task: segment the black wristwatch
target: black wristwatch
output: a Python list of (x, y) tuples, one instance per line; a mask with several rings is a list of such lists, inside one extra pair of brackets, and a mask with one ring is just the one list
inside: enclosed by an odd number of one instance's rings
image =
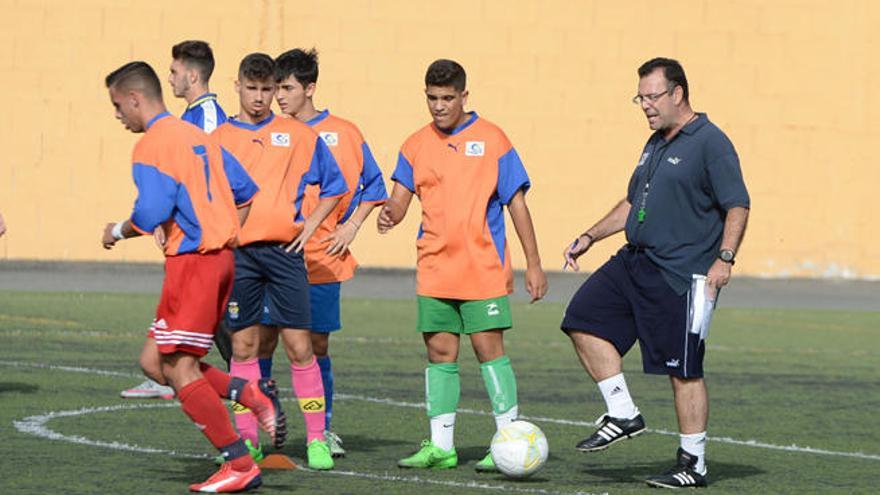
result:
[(721, 249), (718, 254), (718, 258), (724, 262), (734, 265), (735, 263), (735, 251), (728, 249)]

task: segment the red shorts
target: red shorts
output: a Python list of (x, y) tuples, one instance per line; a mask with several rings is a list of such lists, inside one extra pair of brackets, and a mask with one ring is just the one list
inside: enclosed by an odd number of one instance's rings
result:
[(147, 337), (155, 339), (160, 354), (183, 352), (201, 357), (207, 354), (213, 344), (213, 334), (223, 315), (234, 279), (234, 257), (231, 250), (225, 249), (205, 254), (189, 253), (166, 258), (164, 284), (155, 317)]

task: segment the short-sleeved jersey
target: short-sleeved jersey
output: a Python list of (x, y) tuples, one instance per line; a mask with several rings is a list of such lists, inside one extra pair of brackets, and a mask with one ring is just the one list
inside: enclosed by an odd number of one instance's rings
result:
[(335, 160), (324, 142), (311, 127), (294, 119), (279, 117), (272, 114), (258, 124), (250, 124), (231, 118), (213, 133), (220, 145), (237, 159), (260, 188), (260, 192), (254, 198), (248, 218), (239, 237), (241, 246), (256, 242), (290, 242), (302, 232), (303, 217), (301, 208), (306, 186), (310, 184), (320, 185), (321, 190), (320, 197), (340, 197), (348, 191), (343, 177)]
[(135, 146), (133, 153), (133, 178), (139, 192), (130, 220), (134, 229), (145, 235), (151, 235), (158, 225), (163, 225), (167, 240), (164, 251), (166, 256), (197, 252), (205, 253), (229, 246), (239, 233), (239, 223), (236, 212), (236, 203), (246, 204), (253, 198), (258, 189), (239, 163), (223, 151), (207, 134), (165, 112), (154, 117), (147, 125), (147, 130)]
[(189, 104), (181, 117), (182, 120), (192, 123), (207, 133), (211, 133), (219, 126), (226, 122), (227, 117), (217, 101), (216, 94), (210, 93), (206, 93)]
[(419, 196), (422, 207), (422, 221), (417, 240), (417, 294), (424, 296), (465, 300), (478, 300), (503, 296), (513, 291), (513, 278), (502, 207), (510, 202), (517, 192), (530, 188), (529, 179), (520, 158), (507, 137), (500, 128), (471, 112), (469, 119), (450, 133), (446, 133), (429, 124), (408, 138), (402, 147), (392, 179)]
[[(318, 133), (333, 155), (342, 172), (349, 191), (341, 199), (334, 211), (330, 213), (306, 245), (305, 252), (309, 275), (309, 282), (313, 284), (321, 284), (345, 281), (353, 277), (358, 264), (351, 252), (347, 251), (340, 255), (326, 255), (327, 244), (319, 242), (332, 233), (338, 225), (344, 223), (361, 203), (370, 203), (381, 204), (388, 198), (382, 173), (360, 131), (353, 123), (330, 114), (327, 109), (306, 123)], [(306, 217), (313, 212), (319, 201), (320, 188), (313, 186), (308, 186), (303, 203), (303, 213)]]
[[(629, 243), (646, 249), (646, 253), (661, 269), (667, 281), (679, 294), (684, 294), (690, 287), (692, 274), (705, 274), (718, 255), (727, 210), (734, 207), (750, 207), (750, 199), (743, 178), (737, 154), (728, 137), (703, 114), (697, 114), (697, 119), (683, 127), (670, 141), (665, 140), (661, 131), (654, 132), (647, 142), (629, 183), (627, 199), (632, 206), (624, 229)], [(644, 216), (640, 222), (638, 211), (644, 208)]]

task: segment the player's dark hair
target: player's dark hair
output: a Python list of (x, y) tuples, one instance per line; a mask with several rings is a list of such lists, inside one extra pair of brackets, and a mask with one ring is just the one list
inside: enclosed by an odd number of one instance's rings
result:
[(689, 90), (687, 81), (684, 70), (680, 63), (676, 60), (668, 58), (657, 57), (650, 60), (641, 65), (638, 70), (639, 77), (642, 78), (648, 75), (658, 68), (662, 68), (664, 72), (664, 76), (667, 80), (669, 85), (667, 89), (670, 91), (676, 86), (681, 86), (683, 90), (683, 98), (685, 102), (689, 102)]
[(304, 88), (312, 83), (316, 83), (319, 75), (318, 53), (314, 47), (307, 51), (298, 48), (284, 52), (275, 59), (275, 78), (276, 82), (281, 82), (292, 75)]
[(162, 99), (161, 83), (156, 73), (148, 63), (141, 61), (134, 61), (123, 65), (106, 76), (105, 83), (107, 88), (116, 88), (120, 90), (136, 89), (140, 91), (149, 98), (158, 99)]
[(199, 73), (204, 83), (208, 82), (213, 72), (215, 64), (214, 58), (212, 50), (207, 42), (198, 40), (189, 40), (178, 43), (172, 47), (172, 56), (174, 60), (179, 60), (188, 67), (195, 68)]
[(431, 64), (428, 68), (425, 77), (425, 82), (426, 86), (437, 86), (441, 87), (452, 86), (456, 90), (460, 92), (465, 90), (466, 86), (466, 74), (464, 68), (455, 61), (446, 59), (438, 59)]
[(251, 53), (243, 58), (240, 64), (238, 75), (240, 81), (244, 79), (261, 82), (269, 80), (274, 82), (275, 64), (273, 60), (269, 55), (262, 53)]

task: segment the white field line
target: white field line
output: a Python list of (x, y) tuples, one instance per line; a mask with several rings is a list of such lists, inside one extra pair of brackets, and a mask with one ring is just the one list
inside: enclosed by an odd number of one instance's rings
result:
[[(857, 452), (835, 451), (805, 446), (772, 444), (755, 440), (742, 440), (729, 437), (706, 437), (709, 441), (771, 450), (841, 457), (845, 457), (880, 461), (880, 455)], [(0, 365), (14, 367), (27, 367), (119, 377), (143, 377), (140, 375), (88, 368), (51, 365), (39, 363), (30, 363), (11, 361), (0, 361)], [(335, 400), (348, 400), (368, 402), (397, 407), (424, 409), (424, 402), (407, 402), (384, 398), (379, 398), (350, 394), (342, 394), (336, 393)], [(522, 419), (528, 419), (538, 422), (575, 426), (594, 426), (594, 422), (523, 415)], [(461, 408), (457, 411), (464, 414), (491, 416), (491, 412)], [(661, 435), (678, 436), (678, 432), (659, 429), (648, 429), (648, 431)], [(280, 388), (280, 390), (290, 392), (290, 389)]]

